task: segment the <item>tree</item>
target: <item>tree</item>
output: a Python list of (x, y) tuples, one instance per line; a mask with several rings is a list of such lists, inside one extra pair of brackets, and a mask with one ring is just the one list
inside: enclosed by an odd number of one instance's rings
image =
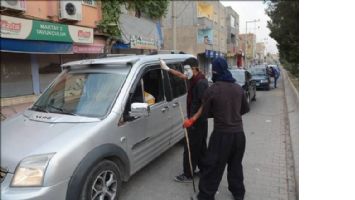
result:
[(291, 73), (298, 77), (299, 61), (299, 0), (268, 0), (264, 1), (268, 4), (268, 8), (266, 10), (267, 15), (271, 18), (267, 25), (270, 30), (270, 36), (278, 42), (277, 46), (279, 51), (280, 61)]

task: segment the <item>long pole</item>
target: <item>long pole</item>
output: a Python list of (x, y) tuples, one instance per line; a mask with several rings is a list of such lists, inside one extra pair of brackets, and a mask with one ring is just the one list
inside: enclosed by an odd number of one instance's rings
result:
[(245, 68), (247, 68), (247, 28), (248, 20), (246, 23), (245, 39)]
[(176, 23), (175, 8), (175, 1), (171, 1), (172, 5), (172, 18), (173, 34), (173, 49), (175, 52), (176, 48)]
[[(255, 23), (260, 21), (260, 19), (255, 20), (257, 19), (250, 21), (246, 21), (246, 25), (245, 40), (245, 51), (247, 51), (247, 24), (250, 23)], [(245, 53), (246, 65), (247, 63), (247, 52), (245, 52)], [(253, 54), (252, 57), (254, 57), (254, 48), (253, 46), (252, 53)]]
[[(186, 128), (183, 128), (185, 133), (186, 145), (187, 145), (188, 153), (189, 163), (191, 176), (192, 178), (193, 188), (195, 194), (196, 192), (195, 185), (194, 181), (193, 172), (192, 164), (191, 153), (189, 141), (188, 134)], [(184, 122), (184, 118), (185, 120), (183, 113), (181, 105), (179, 104), (180, 111), (183, 122)]]

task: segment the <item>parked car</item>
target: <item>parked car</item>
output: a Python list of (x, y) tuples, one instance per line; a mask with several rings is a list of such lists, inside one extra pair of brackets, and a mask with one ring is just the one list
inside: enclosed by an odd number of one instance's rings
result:
[(270, 88), (270, 78), (268, 72), (267, 74), (266, 66), (264, 65), (259, 65), (257, 66), (256, 66), (249, 68), (249, 72), (250, 72), (252, 76), (252, 81), (253, 79), (256, 83), (256, 88), (259, 89), (264, 89), (269, 90)]
[(256, 84), (255, 80), (252, 80), (251, 77), (252, 77), (250, 73), (246, 70), (242, 69), (230, 69), (230, 71), (234, 79), (236, 79), (236, 83), (240, 85), (243, 88), (249, 104), (251, 100), (255, 101), (256, 99)]
[[(122, 182), (128, 181), (131, 176), (139, 170), (183, 138), (182, 119), (180, 108), (186, 113), (186, 82), (162, 70), (159, 65), (159, 58), (164, 59), (169, 67), (182, 71), (182, 62), (186, 59), (194, 56), (186, 54), (166, 54), (162, 55), (111, 57), (70, 62), (62, 65), (63, 70), (31, 107), (17, 116), (2, 122), (1, 127), (1, 199), (24, 199), (28, 200), (41, 199), (64, 199), (73, 200), (116, 199), (120, 192)], [(149, 96), (149, 105), (145, 98)]]

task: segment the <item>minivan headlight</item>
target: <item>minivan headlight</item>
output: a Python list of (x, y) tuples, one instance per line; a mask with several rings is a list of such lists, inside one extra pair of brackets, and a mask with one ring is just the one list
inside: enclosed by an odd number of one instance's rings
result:
[(23, 187), (42, 186), (43, 182), (44, 175), (48, 164), (51, 158), (53, 157), (54, 153), (50, 153), (52, 154), (47, 154), (32, 156), (26, 158), (22, 160), (16, 169), (15, 172), (14, 176), (12, 180), (11, 186), (16, 187)]

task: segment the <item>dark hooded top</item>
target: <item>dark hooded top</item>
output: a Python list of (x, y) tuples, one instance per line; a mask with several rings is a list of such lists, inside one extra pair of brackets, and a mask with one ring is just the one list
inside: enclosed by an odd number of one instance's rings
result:
[(234, 83), (235, 81), (228, 69), (227, 62), (222, 58), (216, 58), (212, 63), (212, 69), (215, 83), (207, 89), (203, 98), (203, 114), (209, 117), (214, 118), (214, 130), (217, 130), (221, 132), (238, 132), (243, 131), (242, 115), (249, 112), (249, 106), (246, 99), (243, 89), (238, 84)]

